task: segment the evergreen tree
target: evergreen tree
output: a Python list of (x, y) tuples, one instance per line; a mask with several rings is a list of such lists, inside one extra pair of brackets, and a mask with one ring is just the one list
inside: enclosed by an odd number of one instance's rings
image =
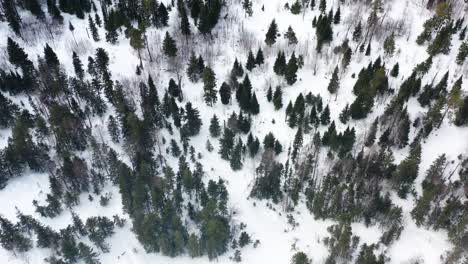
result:
[(334, 21), (333, 19), (334, 24), (339, 24), (341, 20), (341, 13), (340, 8), (339, 6), (334, 16)]
[(45, 18), (45, 15), (41, 7), (41, 6), (37, 0), (24, 0), (23, 5), (24, 3), (24, 8), (28, 10), (35, 16), (39, 19), (42, 20)]
[(185, 108), (185, 117), (186, 123), (183, 125), (182, 130), (184, 135), (189, 136), (194, 136), (198, 134), (200, 130), (202, 123), (201, 119), (200, 118), (199, 110), (195, 108), (193, 108), (191, 103), (187, 101)]
[(432, 56), (436, 55), (440, 53), (444, 54), (448, 54), (450, 51), (452, 35), (452, 29), (450, 25), (447, 25), (441, 29), (440, 30), (431, 44), (427, 47), (427, 52)]
[(274, 72), (278, 75), (280, 75), (280, 76), (285, 74), (287, 66), (286, 64), (286, 60), (285, 56), (283, 52), (279, 51), (273, 67)]
[(277, 36), (278, 32), (278, 27), (275, 21), (275, 19), (273, 19), (266, 34), (265, 42), (268, 46), (272, 46), (276, 41)]
[[(182, 13), (178, 13), (181, 15), (181, 19), (180, 26), (182, 35), (186, 36), (187, 37), (191, 35), (190, 23), (188, 19), (187, 13), (185, 12), (180, 12)], [(185, 7), (182, 9), (185, 11)]]
[(455, 125), (460, 126), (467, 125), (468, 123), (468, 96), (465, 96), (464, 100), (463, 101), (457, 111), (455, 117)]
[(316, 30), (317, 42), (317, 46), (316, 48), (318, 52), (322, 52), (321, 51), (323, 44), (331, 42), (333, 39), (333, 31), (331, 25), (332, 19), (334, 18), (324, 15), (320, 15), (317, 21)]
[(212, 120), (211, 118), (209, 130), (211, 136), (215, 138), (219, 136), (221, 132), (221, 128), (219, 122), (219, 121), (216, 115), (213, 115)]
[(302, 7), (301, 2), (300, 4), (299, 0), (296, 0), (291, 6), (290, 11), (291, 9), (291, 13), (296, 15), (301, 13)]
[(96, 42), (100, 40), (99, 34), (96, 26), (91, 16), (89, 14), (88, 19), (88, 23), (91, 33), (93, 40), (96, 41)]
[(200, 79), (199, 68), (199, 62), (197, 57), (196, 57), (194, 52), (192, 51), (187, 69), (187, 75), (190, 81), (195, 83), (196, 82)]
[(464, 62), (468, 57), (468, 41), (464, 41), (460, 46), (456, 59), (456, 61), (458, 65), (462, 65)]
[(130, 29), (129, 30), (130, 42), (130, 46), (137, 51), (140, 62), (140, 68), (143, 67), (141, 55), (141, 49), (145, 48), (144, 47), (143, 33), (141, 30), (133, 28), (132, 28)]
[(280, 87), (278, 86), (277, 86), (274, 93), (273, 98), (273, 102), (275, 109), (276, 110), (277, 110), (281, 109), (283, 105), (282, 100), (282, 91)]
[(252, 16), (253, 12), (252, 8), (252, 4), (251, 0), (243, 0), (242, 5), (243, 8), (246, 14), (246, 16), (249, 15), (247, 16)]
[(221, 86), (219, 91), (222, 104), (226, 105), (230, 103), (231, 99), (231, 87), (225, 82), (223, 82), (223, 83)]
[(250, 112), (254, 115), (257, 115), (259, 113), (260, 109), (259, 109), (260, 107), (258, 102), (257, 99), (255, 92), (254, 92), (251, 97), (251, 99), (249, 105)]
[(268, 88), (266, 97), (268, 102), (271, 102), (273, 98), (273, 92), (271, 86), (268, 87), (270, 88)]
[(342, 64), (342, 68), (345, 70), (349, 65), (351, 60), (352, 55), (352, 51), (350, 47), (348, 47), (345, 51), (343, 55), (342, 63), (340, 64)]
[(210, 67), (205, 67), (203, 71), (202, 77), (204, 85), (204, 96), (205, 102), (210, 106), (214, 106), (212, 105), (216, 103), (217, 99), (216, 81), (216, 77), (214, 72), (213, 71)]
[(320, 0), (319, 7), (319, 11), (320, 9), (321, 13), (325, 13), (327, 7), (326, 0)]
[(300, 251), (293, 255), (291, 260), (291, 264), (309, 264), (310, 262), (309, 258), (307, 256), (304, 252)]
[(398, 190), (398, 195), (402, 198), (406, 198), (408, 193), (410, 192), (414, 181), (418, 175), (419, 167), (421, 156), (421, 147), (418, 143), (415, 147), (410, 150), (409, 156), (402, 161), (398, 166), (396, 172), (394, 176), (394, 182)]
[(115, 118), (111, 115), (109, 116), (108, 125), (108, 131), (112, 141), (116, 143), (119, 143), (120, 141), (120, 128)]
[(385, 54), (389, 56), (393, 56), (393, 55), (395, 51), (395, 40), (394, 33), (391, 34), (391, 35), (387, 37), (384, 41), (384, 50)]
[(17, 36), (21, 36), (21, 18), (18, 13), (16, 6), (15, 0), (2, 0), (3, 14), (5, 17), (10, 27)]
[(297, 157), (299, 149), (302, 147), (303, 141), (303, 132), (302, 127), (299, 126), (299, 127), (296, 133), (293, 143), (293, 149), (291, 155), (293, 161), (295, 161)]
[(295, 33), (291, 26), (289, 26), (287, 32), (285, 33), (285, 37), (288, 41), (288, 45), (293, 45), (298, 43), (298, 41)]
[(354, 29), (352, 37), (353, 41), (357, 41), (356, 42), (360, 40), (362, 35), (362, 25), (360, 20)]
[(391, 76), (393, 77), (397, 77), (399, 74), (399, 63), (397, 62), (393, 67), (390, 73)]
[[(170, 33), (166, 32), (165, 37), (163, 41), (163, 50), (165, 55), (169, 58), (173, 58), (178, 55), (177, 54), (178, 50), (176, 44), (174, 40), (169, 34)], [(161, 4), (162, 6), (162, 3)]]
[(166, 6), (162, 3), (160, 3), (157, 10), (157, 26), (160, 27), (164, 27), (168, 26), (168, 22), (169, 16)]
[(294, 51), (289, 61), (286, 68), (285, 77), (288, 84), (290, 85), (294, 84), (297, 80), (297, 72), (298, 68), (297, 61)]
[(230, 165), (232, 170), (236, 171), (242, 169), (242, 152), (243, 144), (241, 139), (238, 139), (236, 144), (232, 152), (230, 160)]
[(378, 118), (376, 118), (372, 124), (369, 130), (364, 144), (365, 144), (365, 146), (369, 147), (373, 145), (375, 141), (376, 137), (376, 135), (378, 127)]
[(328, 125), (330, 122), (330, 110), (328, 104), (324, 109), (320, 117), (320, 121), (322, 125)]
[(249, 51), (249, 52), (246, 65), (246, 69), (250, 71), (252, 71), (252, 69), (256, 67), (256, 61), (253, 55), (252, 51)]
[(338, 71), (338, 67), (336, 66), (332, 75), (332, 77), (328, 86), (328, 91), (332, 94), (334, 94), (338, 92), (339, 86), (340, 85), (339, 82)]
[[(56, 4), (56, 1), (54, 0), (47, 0), (47, 7), (49, 15), (53, 18), (52, 19), (60, 24), (63, 24), (63, 17), (59, 9)], [(69, 22), (69, 28), (73, 33), (73, 27), (71, 24), (71, 22)]]
[(219, 139), (220, 144), (220, 148), (219, 153), (220, 154), (222, 159), (226, 160), (230, 160), (231, 156), (232, 149), (234, 145), (234, 133), (229, 128), (225, 127), (224, 126), (223, 136)]
[(261, 65), (264, 63), (264, 57), (263, 52), (261, 48), (259, 48), (256, 55), (255, 62), (256, 64), (260, 66)]

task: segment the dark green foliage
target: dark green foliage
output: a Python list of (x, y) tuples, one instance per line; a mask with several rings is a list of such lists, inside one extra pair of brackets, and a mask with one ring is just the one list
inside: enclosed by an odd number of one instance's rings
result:
[(362, 35), (362, 25), (360, 20), (354, 29), (352, 37), (353, 41), (357, 41), (356, 42), (360, 40)]
[(465, 96), (463, 102), (456, 112), (455, 125), (460, 126), (468, 125), (468, 96)]
[(338, 67), (335, 67), (334, 71), (332, 75), (332, 77), (328, 86), (328, 91), (333, 94), (337, 93), (339, 86)]
[(285, 52), (279, 51), (273, 67), (274, 72), (278, 75), (285, 75), (287, 67), (286, 60), (284, 53)]
[(321, 112), (320, 121), (323, 126), (324, 125), (328, 125), (330, 122), (330, 110), (328, 104), (324, 109), (322, 113)]
[(205, 101), (209, 106), (213, 106), (213, 104), (215, 104), (217, 100), (217, 95), (218, 91), (214, 88), (216, 88), (216, 76), (212, 69), (209, 67), (205, 67), (202, 74), (203, 84), (204, 82), (203, 90), (204, 88), (204, 97)]
[(225, 82), (223, 82), (221, 86), (219, 91), (222, 104), (226, 105), (230, 103), (231, 99), (231, 87)]
[(220, 153), (222, 159), (229, 160), (231, 156), (232, 150), (234, 146), (234, 133), (229, 128), (225, 127), (223, 133), (223, 134), (219, 141), (220, 142), (220, 146), (219, 155)]
[(253, 157), (258, 153), (260, 145), (259, 139), (257, 137), (253, 138), (252, 134), (250, 133), (248, 137), (247, 144), (247, 148), (248, 146), (250, 156)]
[[(63, 17), (59, 9), (56, 4), (56, 0), (47, 0), (47, 9), (49, 14), (53, 19), (55, 21), (59, 23), (59, 24), (63, 24)], [(69, 27), (69, 28), (72, 33), (74, 29), (71, 28), (74, 26)], [(71, 25), (71, 23), (68, 24)]]
[(252, 95), (249, 105), (250, 113), (254, 114), (252, 115), (257, 115), (260, 111), (260, 107), (258, 102), (257, 99), (255, 92)]
[(204, 3), (201, 1), (199, 2), (201, 7), (200, 10), (198, 25), (198, 28), (201, 33), (205, 35), (210, 34), (212, 30), (216, 25), (218, 22), (220, 14), (222, 7), (222, 1), (220, 0), (209, 0)]
[(242, 163), (242, 152), (243, 144), (241, 139), (238, 139), (236, 144), (232, 152), (230, 160), (230, 166), (232, 170), (236, 171), (242, 169), (243, 164)]
[(298, 68), (297, 59), (294, 52), (293, 53), (286, 67), (285, 76), (286, 82), (290, 85), (294, 84), (297, 80), (297, 72)]
[(185, 108), (185, 122), (181, 129), (183, 134), (188, 137), (197, 135), (199, 132), (202, 125), (202, 120), (201, 122), (199, 111), (197, 108), (193, 108), (191, 102), (187, 102)]
[(256, 55), (255, 62), (256, 64), (260, 66), (260, 65), (264, 64), (264, 57), (263, 52), (261, 48), (259, 48)]
[(291, 259), (291, 264), (309, 264), (310, 262), (309, 258), (307, 256), (304, 252), (300, 251), (294, 254)]
[(466, 41), (460, 45), (460, 47), (457, 56), (456, 60), (457, 64), (462, 65), (468, 56), (468, 42)]
[(163, 41), (163, 49), (164, 53), (168, 58), (172, 58), (176, 56), (178, 51), (175, 41), (170, 35), (169, 32), (166, 32), (165, 37)]
[(4, 249), (15, 252), (24, 252), (29, 251), (32, 247), (32, 243), (31, 239), (24, 234), (23, 233), (18, 225), (14, 225), (7, 219), (3, 217), (0, 217), (0, 243)]
[(441, 53), (444, 54), (448, 54), (450, 50), (451, 44), (452, 33), (451, 30), (452, 30), (450, 25), (448, 25), (440, 29), (440, 30), (431, 44), (428, 46), (427, 51), (431, 56), (434, 56)]
[(287, 32), (285, 34), (285, 38), (288, 40), (288, 44), (291, 45), (297, 44), (298, 42), (296, 35), (294, 31), (291, 26), (289, 26)]
[(21, 19), (18, 13), (15, 2), (14, 0), (4, 0), (2, 1), (3, 13), (10, 27), (16, 35), (21, 36)]
[(277, 86), (274, 93), (273, 98), (273, 102), (275, 109), (276, 110), (277, 110), (281, 109), (283, 105), (282, 100), (282, 91), (280, 87), (278, 86)]
[(215, 138), (219, 136), (221, 132), (221, 128), (219, 124), (219, 120), (216, 115), (213, 115), (213, 116), (210, 122), (210, 128), (209, 126), (210, 135)]
[(339, 6), (334, 16), (333, 21), (334, 24), (339, 24), (341, 20), (341, 13), (340, 8)]
[(333, 17), (321, 14), (318, 18), (316, 28), (317, 44), (316, 48), (318, 52), (321, 52), (322, 46), (326, 43), (330, 43), (333, 39), (333, 31), (331, 25), (333, 18)]
[(90, 15), (88, 17), (88, 25), (90, 29), (92, 37), (94, 41), (99, 41), (100, 39), (98, 31), (94, 21)]
[(106, 217), (97, 216), (99, 217), (91, 217), (86, 220), (86, 228), (88, 232), (88, 236), (91, 241), (100, 249), (104, 252), (108, 252), (109, 248), (107, 243), (105, 243), (105, 239), (110, 236), (114, 234), (114, 223)]
[(283, 196), (281, 189), (281, 178), (283, 171), (283, 165), (273, 160), (274, 153), (271, 148), (263, 154), (262, 162), (256, 171), (257, 175), (255, 182), (250, 195), (253, 197), (260, 199), (271, 199), (274, 203), (278, 203)]
[(252, 71), (256, 66), (256, 61), (253, 54), (251, 50), (250, 50), (248, 54), (247, 62), (246, 65), (246, 69), (250, 71)]
[(290, 11), (291, 9), (291, 13), (296, 15), (301, 13), (302, 7), (301, 2), (298, 0), (296, 0), (291, 6)]
[(9, 99), (7, 98), (0, 92), (0, 128), (6, 128), (14, 124), (15, 118), (19, 111), (19, 107), (15, 104)]
[(268, 87), (270, 88), (268, 88), (266, 97), (268, 102), (271, 102), (273, 98), (273, 92), (271, 86)]
[(273, 19), (266, 34), (265, 42), (268, 46), (272, 46), (276, 41), (277, 36), (278, 32), (278, 27), (274, 19)]
[(399, 74), (399, 63), (397, 62), (393, 67), (390, 73), (391, 76), (393, 77), (397, 77)]
[(411, 149), (408, 157), (406, 158), (399, 164), (394, 176), (393, 177), (393, 181), (400, 197), (406, 198), (408, 194), (411, 190), (413, 185), (414, 180), (418, 177), (419, 165), (421, 157), (421, 147), (418, 143), (414, 148)]

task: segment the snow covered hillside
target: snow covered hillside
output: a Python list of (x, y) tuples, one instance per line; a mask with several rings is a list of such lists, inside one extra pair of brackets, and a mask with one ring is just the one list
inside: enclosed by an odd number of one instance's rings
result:
[(468, 2), (461, 0), (105, 0), (0, 0), (0, 263), (222, 263), (416, 263), (467, 263), (468, 254)]

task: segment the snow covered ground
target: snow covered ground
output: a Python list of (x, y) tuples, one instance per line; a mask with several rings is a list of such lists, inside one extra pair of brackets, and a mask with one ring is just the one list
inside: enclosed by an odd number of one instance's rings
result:
[[(341, 77), (341, 85), (337, 100), (326, 91), (332, 71), (342, 58), (333, 55), (332, 47), (325, 47), (321, 56), (315, 54), (315, 31), (311, 26), (313, 17), (319, 12), (309, 10), (303, 15), (293, 15), (283, 8), (285, 0), (255, 0), (253, 8), (254, 16), (245, 18), (241, 7), (228, 9), (229, 19), (221, 20), (216, 29), (218, 35), (209, 47), (198, 45), (191, 46), (197, 54), (201, 52), (215, 70), (219, 87), (228, 77), (228, 73), (236, 56), (244, 65), (248, 53), (243, 46), (250, 42), (254, 53), (261, 44), (267, 59), (265, 65), (255, 69), (249, 75), (260, 104), (261, 114), (253, 119), (252, 132), (260, 138), (272, 131), (286, 149), (292, 142), (295, 132), (283, 122), (272, 123), (273, 119), (282, 121), (285, 117), (284, 109), (275, 112), (272, 104), (268, 103), (265, 95), (269, 86), (275, 87), (279, 82), (272, 70), (277, 51), (283, 48), (288, 56), (294, 51), (305, 56), (305, 65), (298, 73), (298, 83), (283, 90), (283, 105), (295, 99), (299, 93), (321, 94), (325, 105), (329, 104), (333, 120), (337, 120), (339, 114), (347, 103), (352, 103), (355, 97), (351, 91), (355, 81), (351, 76), (376, 58), (383, 55), (383, 48), (375, 42), (371, 58), (358, 53), (354, 56), (348, 69)], [(219, 103), (213, 107), (206, 106), (203, 100), (202, 83), (195, 84), (183, 79), (183, 94), (200, 110), (203, 126), (200, 135), (191, 139), (191, 143), (203, 156), (202, 160), (207, 176), (205, 180), (221, 178), (226, 180), (230, 198), (230, 207), (236, 210), (235, 221), (246, 223), (248, 232), (262, 243), (257, 248), (249, 247), (242, 250), (243, 263), (288, 263), (296, 250), (301, 250), (313, 259), (313, 263), (323, 263), (329, 253), (322, 240), (329, 235), (326, 229), (335, 222), (315, 220), (302, 201), (292, 214), (299, 225), (293, 228), (288, 222), (286, 215), (280, 204), (270, 209), (266, 201), (257, 201), (248, 198), (254, 179), (254, 172), (260, 158), (246, 161), (241, 171), (233, 172), (226, 161), (221, 160), (218, 153), (218, 142), (211, 140), (215, 148), (211, 153), (205, 149), (210, 118), (215, 114), (222, 120), (227, 119), (233, 111), (240, 111), (237, 105), (225, 106)], [(404, 209), (404, 230), (399, 240), (390, 247), (388, 253), (391, 264), (408, 263), (415, 260), (428, 264), (440, 264), (440, 255), (451, 248), (446, 232), (429, 230), (416, 226), (409, 213), (414, 205), (414, 199), (401, 200), (394, 194), (393, 201)], [(431, 15), (417, 0), (393, 0), (386, 3), (391, 6), (387, 20), (402, 21), (407, 27), (407, 34), (397, 37), (397, 53), (391, 58), (384, 58), (388, 66), (399, 61), (401, 76), (390, 80), (391, 87), (397, 89), (415, 65), (427, 58), (426, 47), (418, 46), (415, 41), (425, 19)], [(49, 186), (47, 174), (27, 173), (24, 176), (11, 180), (5, 189), (0, 191), (0, 213), (10, 219), (15, 220), (16, 208), (25, 214), (33, 215), (42, 222), (58, 229), (66, 226), (71, 221), (71, 213), (67, 211), (52, 219), (40, 217), (34, 210), (32, 200), (44, 201)], [(76, 51), (83, 61), (99, 47), (104, 47), (110, 55), (110, 68), (114, 79), (133, 78), (135, 69), (139, 62), (136, 52), (129, 46), (129, 42), (121, 36), (117, 45), (111, 45), (102, 40), (97, 43), (88, 38), (85, 29), (88, 21), (64, 14), (65, 26), (70, 19), (76, 28), (74, 36), (82, 48)], [(131, 225), (128, 220), (126, 226), (119, 230), (109, 239), (110, 253), (100, 253), (99, 259), (104, 263), (210, 263), (207, 257), (193, 259), (188, 256), (172, 258), (146, 253), (130, 229)], [(447, 118), (441, 128), (433, 132), (422, 146), (422, 160), (416, 185), (418, 193), (426, 170), (440, 154), (446, 153), (448, 160), (457, 160), (458, 155), (468, 153), (468, 128), (456, 128)], [(70, 32), (66, 28), (63, 33), (30, 42), (18, 40), (34, 62), (46, 43), (51, 45), (68, 71), (72, 72), (71, 54), (76, 45)], [(81, 204), (73, 209), (82, 219), (98, 215), (111, 216), (115, 214), (123, 215), (118, 187), (108, 185), (104, 191), (113, 193), (109, 206), (101, 207), (97, 198), (89, 202), (87, 193), (80, 196)], [(434, 65), (426, 77), (440, 79), (446, 71), (450, 70), (449, 87), (464, 72), (463, 90), (468, 93), (468, 65), (457, 66), (454, 62), (460, 42), (454, 38), (451, 55), (434, 58)], [(295, 31), (300, 44), (289, 47), (283, 38), (272, 48), (265, 47), (263, 40), (268, 26), (274, 17), (282, 34), (290, 24)], [(36, 248), (26, 254), (15, 256), (0, 247), (0, 263), (43, 263), (43, 259), (49, 256), (50, 251)], [(348, 23), (358, 16), (365, 20), (368, 15), (353, 8), (342, 8), (342, 23), (334, 28), (334, 45), (339, 45), (344, 38), (352, 32)], [(149, 62), (144, 50), (145, 73), (140, 78), (145, 81), (148, 73), (152, 75), (161, 95), (173, 73), (166, 72), (162, 66)], [(361, 238), (361, 243), (376, 243), (382, 233), (377, 226), (367, 228), (362, 224), (356, 223), (352, 225), (353, 233)], [(356, 127), (358, 143), (375, 117), (383, 112), (388, 99), (376, 106), (370, 117), (362, 121), (351, 121), (348, 125)], [(162, 60), (160, 53), (163, 30), (150, 29), (148, 33), (151, 49), (158, 60)], [(426, 110), (415, 101), (411, 101), (408, 109), (412, 120)], [(0, 147), (4, 147), (12, 131), (0, 130)], [(218, 263), (230, 263), (233, 249), (218, 259)], [(0, 26), (0, 39), (5, 40), (8, 33), (4, 21)], [(408, 153), (407, 149), (395, 151), (396, 161), (403, 159)], [(94, 119), (95, 128), (104, 125), (107, 117)], [(6, 54), (6, 41), (0, 41), (0, 50)], [(204, 37), (196, 35), (194, 43), (200, 43)], [(324, 156), (321, 166), (325, 175), (326, 162)], [(277, 158), (283, 162), (286, 158), (285, 152)], [(171, 12), (171, 20), (178, 19), (175, 12)], [(338, 131), (346, 127), (337, 121)], [(169, 164), (176, 166), (177, 161), (169, 159)], [(102, 39), (105, 31), (100, 27), (100, 34)], [(20, 98), (24, 102), (27, 106), (27, 98)], [(333, 1), (336, 8), (339, 1)], [(312, 138), (305, 138), (306, 143)]]

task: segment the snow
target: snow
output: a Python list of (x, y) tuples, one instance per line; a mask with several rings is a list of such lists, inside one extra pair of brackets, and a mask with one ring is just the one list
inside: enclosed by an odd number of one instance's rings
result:
[[(340, 63), (340, 56), (334, 56), (331, 47), (325, 47), (321, 55), (315, 55), (315, 30), (311, 26), (313, 17), (318, 14), (318, 10), (308, 11), (304, 15), (293, 15), (283, 8), (285, 1), (278, 0), (258, 1), (254, 2), (254, 16), (245, 18), (240, 6), (229, 8), (229, 20), (220, 19), (217, 38), (207, 47), (202, 46), (203, 36), (194, 36), (194, 44), (189, 47), (206, 58), (216, 72), (218, 88), (227, 77), (236, 56), (244, 65), (247, 55), (244, 45), (251, 46), (254, 53), (261, 44), (266, 60), (265, 65), (255, 69), (249, 75), (260, 104), (261, 114), (253, 119), (252, 134), (261, 139), (271, 130), (287, 150), (296, 132), (283, 122), (285, 118), (284, 108), (276, 112), (266, 98), (266, 92), (269, 86), (274, 88), (278, 85), (283, 86), (283, 105), (295, 100), (299, 93), (320, 94), (324, 100), (324, 107), (329, 103), (332, 120), (336, 120), (338, 131), (346, 127), (337, 120), (339, 114), (346, 104), (354, 100), (352, 88), (356, 80), (350, 77), (379, 56), (383, 56), (383, 49), (374, 38), (372, 57), (355, 54), (348, 69), (341, 77), (341, 84), (337, 100), (327, 92), (327, 86), (334, 67)], [(227, 163), (219, 158), (217, 140), (210, 139), (215, 149), (210, 153), (205, 148), (210, 118), (215, 114), (223, 121), (234, 111), (240, 111), (237, 105), (223, 106), (219, 101), (215, 107), (207, 107), (203, 100), (201, 83), (193, 84), (184, 78), (183, 83), (184, 96), (200, 110), (203, 126), (200, 135), (191, 139), (191, 143), (197, 151), (202, 153), (206, 176), (204, 180), (222, 178), (226, 180), (230, 198), (230, 206), (236, 213), (233, 221), (246, 223), (248, 232), (262, 243), (256, 249), (250, 246), (242, 250), (243, 263), (288, 263), (294, 252), (293, 245), (313, 259), (313, 263), (323, 263), (329, 253), (322, 240), (329, 235), (326, 228), (336, 222), (315, 220), (302, 201), (292, 214), (299, 225), (294, 228), (289, 225), (281, 204), (270, 209), (265, 201), (248, 199), (260, 158), (246, 160), (241, 171), (233, 172)], [(47, 41), (52, 46), (68, 73), (73, 73), (71, 58), (72, 51), (76, 51), (84, 64), (99, 46), (105, 48), (110, 56), (110, 68), (114, 80), (129, 78), (129, 92), (138, 101), (137, 86), (131, 84), (137, 81), (146, 81), (147, 74), (143, 74), (140, 79), (133, 77), (139, 61), (136, 53), (121, 35), (117, 45), (112, 45), (104, 41), (104, 29), (99, 29), (101, 40), (96, 43), (87, 37), (85, 30), (88, 21), (64, 14), (64, 33), (55, 35), (54, 40), (47, 39), (30, 42), (17, 39), (35, 63)], [(429, 230), (416, 226), (409, 214), (414, 204), (414, 199), (402, 200), (394, 195), (392, 200), (403, 209), (404, 229), (400, 238), (387, 251), (391, 264), (407, 263), (411, 260), (420, 259), (426, 264), (441, 263), (439, 256), (451, 248), (446, 232)], [(397, 52), (393, 58), (384, 58), (388, 69), (398, 61), (400, 65), (400, 72), (409, 74), (414, 66), (427, 58), (426, 48), (417, 45), (414, 40), (421, 30), (424, 20), (431, 15), (417, 0), (396, 0), (387, 2), (391, 7), (386, 20), (402, 20), (407, 27), (407, 34), (397, 37)], [(27, 173), (10, 181), (5, 189), (0, 190), (1, 214), (14, 221), (17, 208), (25, 214), (31, 214), (56, 229), (65, 227), (70, 221), (72, 214), (67, 210), (54, 219), (43, 218), (34, 212), (32, 200), (43, 201), (49, 187), (47, 174)], [(146, 253), (131, 230), (131, 223), (127, 222), (122, 229), (116, 227), (116, 232), (108, 241), (111, 246), (109, 253), (101, 253), (99, 257), (102, 263), (210, 263), (206, 257), (192, 259), (187, 256), (172, 258)], [(446, 153), (448, 160), (457, 160), (458, 155), (468, 153), (468, 128), (456, 128), (447, 118), (440, 128), (432, 133), (422, 146), (420, 174), (416, 181), (416, 189), (420, 194), (425, 171), (440, 154)], [(287, 86), (271, 71), (278, 49), (284, 49), (288, 58), (293, 50), (305, 56), (305, 65), (298, 73), (298, 82), (292, 86)], [(80, 196), (81, 203), (72, 209), (83, 219), (98, 215), (123, 215), (118, 188), (108, 185), (103, 192), (112, 192), (110, 203), (107, 207), (100, 207), (98, 197), (89, 202), (87, 193)], [(460, 42), (454, 37), (451, 55), (435, 57), (432, 69), (422, 81), (427, 84), (437, 72), (436, 80), (440, 79), (446, 70), (450, 70), (449, 87), (463, 72), (467, 73), (467, 63), (463, 66), (455, 66), (454, 61)], [(289, 24), (294, 29), (300, 44), (289, 47), (281, 36), (272, 48), (264, 46), (264, 34), (274, 17), (283, 36)], [(41, 263), (51, 253), (47, 250), (35, 249), (24, 255), (15, 257), (0, 247), (0, 259), (2, 263)], [(146, 50), (142, 50), (145, 71), (153, 76), (161, 96), (169, 79), (175, 75), (156, 63), (149, 63)], [(361, 237), (361, 243), (378, 243), (381, 232), (377, 226), (366, 227), (360, 223), (352, 223), (353, 233)], [(374, 119), (384, 111), (387, 100), (377, 103), (372, 114), (365, 120), (347, 123), (356, 128), (359, 142)], [(149, 29), (148, 37), (155, 62), (162, 61), (160, 44), (165, 30)], [(347, 23), (334, 26), (334, 45), (338, 45), (352, 32)], [(354, 9), (341, 8), (342, 21), (349, 22), (359, 16), (363, 19), (367, 19), (367, 13)], [(415, 98), (408, 102), (408, 110), (412, 120), (428, 110), (419, 106)], [(0, 148), (6, 146), (11, 130), (0, 130)], [(390, 80), (391, 87), (396, 89), (407, 76), (401, 75)], [(94, 125), (104, 131), (107, 117), (94, 119)], [(67, 28), (68, 21), (73, 21), (78, 48)], [(218, 263), (229, 263), (233, 249), (218, 259)], [(396, 152), (396, 161), (403, 159), (407, 154), (408, 148)], [(3, 21), (0, 28), (0, 39), (7, 39), (6, 26)], [(124, 160), (128, 159), (118, 144), (108, 144), (119, 152)], [(324, 175), (328, 165), (323, 156), (320, 170)], [(468, 93), (468, 80), (465, 73), (463, 90)], [(283, 162), (287, 158), (284, 152), (277, 158)], [(6, 41), (1, 41), (0, 50), (5, 51)], [(337, 1), (329, 1), (328, 6), (339, 6)], [(171, 12), (171, 21), (177, 20), (176, 12)], [(177, 161), (171, 158), (168, 163), (175, 167)], [(167, 139), (171, 137), (167, 132), (162, 132)], [(172, 33), (178, 29), (168, 29)], [(327, 129), (322, 126), (319, 131)], [(261, 11), (262, 4), (266, 9)]]

